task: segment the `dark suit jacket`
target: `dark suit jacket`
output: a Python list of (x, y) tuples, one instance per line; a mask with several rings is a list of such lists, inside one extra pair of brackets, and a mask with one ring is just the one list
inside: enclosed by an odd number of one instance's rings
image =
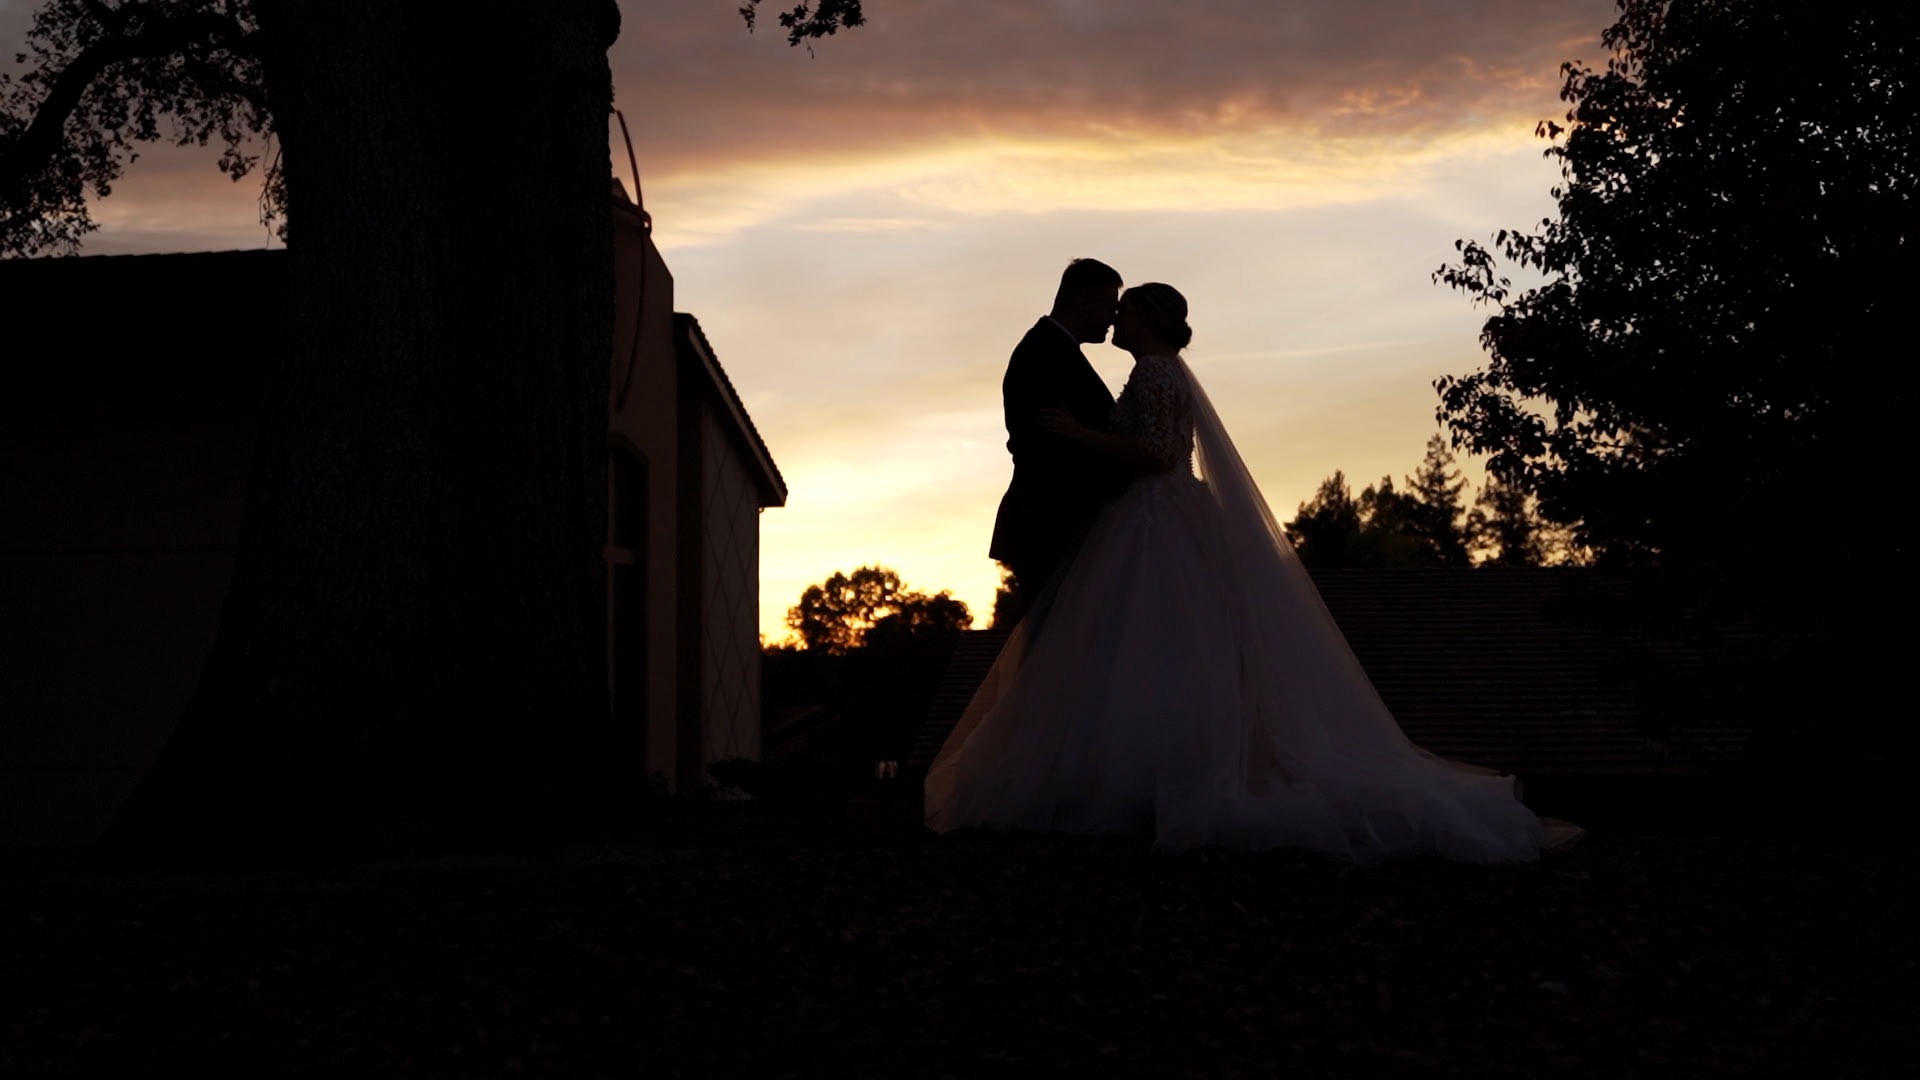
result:
[(1002, 384), (1004, 415), (1015, 472), (998, 510), (989, 555), (1009, 565), (1052, 566), (1071, 550), (1101, 504), (1126, 488), (1131, 476), (1122, 464), (1074, 441), (1040, 430), (1036, 420), (1042, 408), (1055, 407), (1067, 410), (1085, 427), (1106, 432), (1115, 399), (1067, 332), (1048, 318), (1042, 318), (1014, 349)]

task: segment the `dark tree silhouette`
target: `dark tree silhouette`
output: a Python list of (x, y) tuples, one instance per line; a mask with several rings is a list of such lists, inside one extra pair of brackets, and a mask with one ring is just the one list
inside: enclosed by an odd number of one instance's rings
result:
[[(287, 198), (279, 159), (265, 139), (274, 126), (263, 61), (268, 40), (261, 33), (260, 10), (273, 7), (272, 0), (48, 0), (37, 10), (20, 58), (29, 67), (18, 78), (0, 74), (0, 257), (73, 252), (94, 228), (88, 197), (105, 197), (138, 155), (137, 144), (168, 139), (181, 146), (220, 143), (219, 169), (237, 181), (263, 168), (262, 223), (281, 221)], [(860, 0), (825, 0), (797, 4), (777, 16), (792, 46), (865, 24)], [(761, 0), (745, 0), (738, 12), (752, 30)], [(446, 6), (449, 28), (458, 25), (457, 10)]]
[(807, 588), (787, 619), (802, 644), (763, 648), (763, 703), (769, 715), (824, 706), (833, 721), (811, 734), (806, 750), (793, 761), (728, 765), (721, 780), (778, 800), (809, 792), (811, 797), (841, 797), (861, 783), (872, 783), (876, 762), (904, 760), (935, 693), (959, 635), (972, 624), (968, 606), (947, 592), (923, 593), (906, 588), (895, 571), (867, 565)]
[(1536, 517), (1531, 513), (1532, 496), (1520, 485), (1504, 482), (1491, 472), (1475, 501), (1475, 507), (1469, 516), (1468, 529), (1482, 555), (1482, 565), (1513, 566), (1535, 566), (1543, 564), (1544, 558)]
[[(1438, 379), (1439, 411), (1458, 444), (1489, 455), (1495, 472), (1539, 498), (1542, 511), (1612, 560), (1758, 567), (1777, 557), (1788, 533), (1800, 557), (1838, 563), (1911, 562), (1906, 530), (1791, 530), (1781, 512), (1818, 490), (1833, 505), (1871, 505), (1881, 466), (1899, 458), (1914, 405), (1914, 364), (1888, 360), (1912, 334), (1907, 318), (1915, 277), (1920, 10), (1908, 5), (1813, 5), (1791, 0), (1621, 0), (1618, 20), (1602, 37), (1612, 55), (1603, 69), (1565, 64), (1566, 122), (1539, 126), (1562, 170), (1557, 217), (1495, 235), (1491, 249), (1463, 240), (1460, 263), (1441, 267), (1435, 278), (1497, 309), (1481, 333), (1489, 361), (1481, 372)], [(1501, 260), (1547, 280), (1516, 293)]]
[(1342, 471), (1337, 471), (1321, 483), (1312, 498), (1299, 506), (1294, 519), (1283, 524), (1303, 563), (1312, 566), (1344, 566), (1353, 564), (1360, 546), (1363, 523), (1361, 512)]
[(903, 588), (897, 573), (879, 566), (864, 566), (847, 573), (837, 571), (822, 583), (808, 587), (788, 613), (786, 623), (807, 650), (838, 654), (859, 646), (867, 628), (881, 615), (891, 610)]
[[(94, 226), (87, 196), (106, 196), (136, 154), (136, 144), (169, 138), (181, 145), (221, 143), (220, 169), (238, 181), (261, 165), (260, 137), (271, 123), (262, 65), (263, 36), (252, 6), (224, 0), (50, 0), (37, 11), (20, 58), (30, 66), (18, 78), (0, 75), (0, 256), (72, 252)], [(276, 162), (268, 162), (264, 211), (271, 217), (284, 195)]]
[(807, 650), (839, 655), (873, 642), (916, 638), (926, 635), (949, 636), (969, 626), (972, 618), (965, 604), (953, 598), (948, 590), (929, 595), (907, 589), (895, 571), (879, 566), (862, 566), (849, 573), (836, 572), (823, 583), (808, 587), (788, 614), (787, 623)]
[(1414, 497), (1395, 488), (1391, 476), (1383, 476), (1378, 483), (1362, 490), (1357, 500), (1361, 526), (1356, 545), (1347, 565), (1366, 566), (1413, 566), (1430, 564), (1433, 560), (1424, 536), (1423, 509)]
[(1311, 500), (1300, 505), (1294, 519), (1283, 525), (1305, 565), (1317, 567), (1394, 567), (1467, 565), (1469, 561), (1460, 500), (1465, 485), (1442, 441), (1432, 440), (1418, 474), (1407, 478), (1408, 491), (1398, 490), (1389, 475), (1354, 497), (1341, 470), (1324, 480)]
[[(1632, 619), (1686, 627), (1703, 654), (1724, 656), (1713, 679), (1745, 695), (1730, 707), (1756, 725), (1755, 760), (1772, 760), (1799, 778), (1816, 755), (1834, 763), (1826, 772), (1857, 778), (1881, 741), (1885, 694), (1907, 660), (1904, 636), (1884, 629), (1885, 612), (1910, 610), (1916, 590), (1911, 532), (1904, 528), (1831, 528), (1832, 508), (1882, 505), (1886, 465), (1903, 459), (1914, 417), (1916, 368), (1905, 355), (1919, 231), (1920, 8), (1893, 4), (1814, 5), (1787, 0), (1621, 0), (1618, 19), (1602, 36), (1612, 55), (1603, 69), (1565, 65), (1566, 122), (1540, 125), (1562, 170), (1557, 214), (1535, 228), (1497, 232), (1491, 250), (1468, 241), (1435, 278), (1496, 309), (1480, 335), (1489, 360), (1480, 372), (1438, 379), (1439, 410), (1458, 444), (1491, 455), (1490, 470), (1539, 498), (1539, 509), (1606, 565), (1645, 566)], [(1518, 292), (1505, 275), (1513, 265), (1546, 281)]]
[(1018, 602), (1018, 585), (1013, 571), (1002, 563), (1000, 567), (1000, 582), (996, 589), (991, 616), (990, 629), (1011, 629), (1015, 622), (1015, 606)]
[(1567, 528), (1541, 519), (1533, 495), (1491, 473), (1476, 498), (1473, 511), (1462, 514), (1461, 497), (1468, 488), (1442, 438), (1431, 438), (1418, 473), (1406, 479), (1408, 491), (1397, 490), (1389, 476), (1353, 496), (1341, 471), (1328, 478), (1285, 526), (1304, 563), (1317, 567), (1388, 567), (1485, 565), (1526, 566), (1580, 564), (1586, 561)]
[(1536, 566), (1576, 561), (1567, 550), (1560, 529), (1540, 519), (1534, 497), (1521, 486), (1501, 480), (1497, 474), (1490, 472), (1468, 517), (1466, 530), (1480, 558), (1480, 565), (1505, 566)]
[(908, 649), (921, 642), (949, 648), (959, 633), (971, 627), (971, 613), (965, 603), (952, 597), (949, 591), (936, 594), (909, 593), (902, 597), (895, 610), (876, 619), (863, 636), (862, 645), (881, 651)]
[(1463, 522), (1465, 511), (1461, 498), (1468, 484), (1455, 465), (1454, 458), (1443, 438), (1437, 434), (1429, 438), (1422, 462), (1414, 475), (1406, 478), (1406, 500), (1407, 530), (1420, 546), (1425, 562), (1430, 565), (1463, 566), (1470, 562)]
[[(234, 576), (202, 678), (159, 761), (119, 816), (105, 847), (127, 857), (238, 857), (256, 849), (295, 853), (543, 833), (572, 824), (611, 784), (600, 764), (612, 761), (598, 555), (604, 536), (604, 437), (612, 291), (605, 124), (612, 88), (605, 53), (618, 28), (611, 2), (390, 5), (283, 0), (259, 6), (261, 62), (285, 168), (289, 228), (289, 293)], [(456, 13), (462, 46), (445, 46)]]
[[(236, 565), (215, 645), (173, 737), (101, 846), (108, 859), (224, 859), (540, 835), (571, 827), (621, 787), (606, 701), (600, 549), (604, 539), (604, 438), (612, 295), (606, 127), (612, 86), (605, 54), (620, 25), (614, 0), (377, 3), (370, 0), (53, 0), (38, 15), (28, 46), (30, 71), (5, 86), (0, 108), (0, 252), (68, 251), (87, 230), (86, 193), (106, 194), (138, 143), (174, 126), (183, 142), (223, 142), (222, 168), (241, 176), (260, 164), (249, 139), (271, 128), (280, 153), (266, 189), (270, 208), (284, 199), (290, 260), (288, 314), (273, 349), (268, 409)], [(857, 3), (790, 11), (795, 42), (860, 23)]]
[[(861, 0), (807, 0), (779, 13), (778, 20), (781, 26), (788, 31), (788, 45), (796, 45), (833, 34), (842, 27), (851, 28), (865, 24)], [(763, 0), (745, 0), (739, 10), (750, 31), (757, 25), (758, 8)]]

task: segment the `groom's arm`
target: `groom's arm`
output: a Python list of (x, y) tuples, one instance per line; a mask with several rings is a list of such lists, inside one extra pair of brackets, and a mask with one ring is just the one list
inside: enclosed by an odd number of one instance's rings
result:
[(1040, 428), (1038, 420), (1043, 409), (1061, 406), (1060, 389), (1045, 378), (1045, 366), (1031, 355), (1016, 354), (1003, 381), (1003, 404), (1010, 451), (1017, 466), (1053, 471), (1061, 454), (1069, 445), (1065, 440)]
[(1079, 423), (1073, 414), (1062, 410), (1043, 412), (1041, 424), (1042, 429), (1087, 448), (1094, 453), (1131, 471), (1147, 474), (1169, 471), (1174, 464), (1166, 454), (1142, 440), (1109, 433), (1105, 430), (1091, 428)]

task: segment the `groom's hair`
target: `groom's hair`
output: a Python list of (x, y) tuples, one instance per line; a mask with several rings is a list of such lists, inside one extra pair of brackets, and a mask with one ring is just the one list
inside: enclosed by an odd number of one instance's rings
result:
[(1070, 262), (1063, 272), (1055, 300), (1056, 305), (1069, 301), (1092, 289), (1101, 288), (1119, 289), (1123, 283), (1120, 274), (1105, 263), (1089, 258), (1076, 258)]

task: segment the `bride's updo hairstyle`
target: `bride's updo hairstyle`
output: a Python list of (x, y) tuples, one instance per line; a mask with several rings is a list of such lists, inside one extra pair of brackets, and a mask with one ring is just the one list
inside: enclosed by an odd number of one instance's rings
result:
[(1184, 296), (1171, 286), (1155, 282), (1140, 285), (1126, 291), (1121, 303), (1132, 303), (1157, 338), (1176, 349), (1184, 349), (1191, 341), (1192, 331), (1187, 322), (1188, 306)]

